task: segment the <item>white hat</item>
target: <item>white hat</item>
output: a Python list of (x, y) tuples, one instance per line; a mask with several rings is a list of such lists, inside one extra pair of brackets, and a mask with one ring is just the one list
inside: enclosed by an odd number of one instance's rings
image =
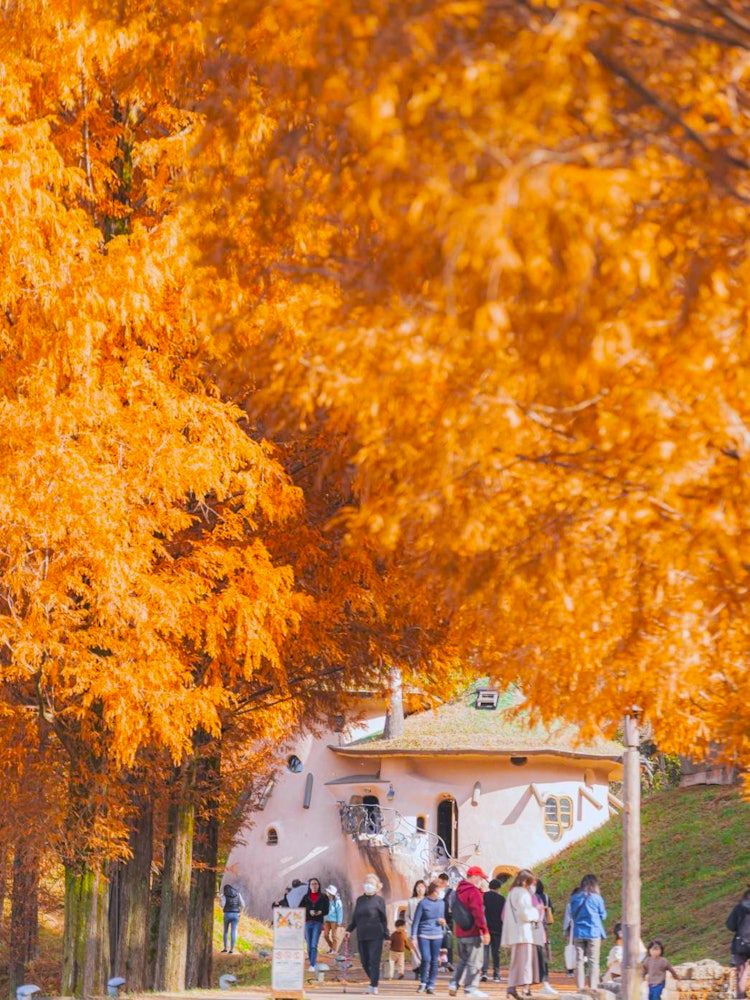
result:
[(331, 884), (325, 890), (327, 894), (336, 895), (338, 891), (336, 886)]

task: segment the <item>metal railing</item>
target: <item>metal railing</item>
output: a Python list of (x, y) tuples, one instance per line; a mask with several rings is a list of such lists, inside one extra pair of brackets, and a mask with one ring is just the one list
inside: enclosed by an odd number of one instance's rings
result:
[(338, 802), (342, 831), (358, 842), (386, 849), (392, 854), (408, 858), (424, 873), (444, 870), (457, 880), (463, 875), (463, 865), (451, 855), (444, 840), (436, 834), (419, 828), (414, 821), (408, 819), (395, 809), (372, 804)]

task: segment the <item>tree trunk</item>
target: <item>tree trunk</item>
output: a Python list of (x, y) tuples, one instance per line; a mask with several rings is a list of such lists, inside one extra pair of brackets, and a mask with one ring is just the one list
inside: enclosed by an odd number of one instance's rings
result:
[(216, 802), (212, 801), (206, 809), (206, 815), (196, 820), (196, 831), (194, 844), (190, 910), (188, 962), (187, 971), (187, 988), (210, 988), (212, 984), (214, 907), (216, 896), (219, 826), (216, 810)]
[(131, 857), (126, 863), (118, 864), (112, 878), (110, 912), (110, 935), (112, 960), (111, 975), (125, 977), (128, 992), (140, 992), (150, 987), (147, 981), (147, 964), (149, 941), (149, 908), (151, 869), (153, 850), (153, 809), (151, 801), (141, 800), (129, 838)]
[(11, 896), (11, 916), (9, 942), (9, 976), (11, 997), (15, 996), (15, 989), (26, 981), (26, 966), (36, 957), (38, 930), (38, 903), (39, 857), (38, 852), (20, 841), (16, 848), (13, 861), (13, 882)]
[(623, 798), (624, 802), (623, 819), (624, 832), (623, 843), (623, 861), (622, 918), (623, 929), (622, 1000), (640, 1000), (641, 978), (641, 964), (639, 960), (641, 933), (641, 876), (640, 872), (641, 854), (641, 831), (640, 814), (641, 802), (640, 745), (640, 730), (636, 717), (626, 716), (624, 730), (625, 752), (623, 756), (624, 770)]
[(389, 672), (389, 680), (390, 698), (384, 726), (384, 738), (401, 738), (404, 733), (404, 724), (403, 681), (401, 669), (397, 667), (390, 667)]
[(185, 989), (187, 958), (193, 834), (194, 836), (194, 806), (184, 782), (181, 789), (176, 791), (176, 800), (170, 805), (168, 829), (161, 890), (161, 899), (155, 980), (155, 989), (165, 991), (181, 991)]
[(6, 845), (1, 843), (0, 848), (0, 937), (2, 937), (2, 932), (4, 920), (4, 908), (7, 892), (9, 872), (9, 853)]
[(65, 873), (65, 915), (63, 948), (62, 995), (86, 998), (105, 995), (109, 969), (108, 882), (101, 868), (72, 867), (68, 866)]

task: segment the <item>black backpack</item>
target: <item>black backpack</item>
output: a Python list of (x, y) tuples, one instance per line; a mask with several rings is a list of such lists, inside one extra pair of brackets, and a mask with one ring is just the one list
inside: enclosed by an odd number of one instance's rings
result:
[(225, 886), (224, 893), (225, 900), (223, 910), (228, 913), (239, 913), (241, 909), (239, 894), (232, 886)]
[(467, 931), (472, 929), (475, 925), (475, 921), (473, 916), (466, 906), (462, 902), (455, 893), (452, 900), (451, 912), (454, 921), (462, 929)]
[(746, 913), (741, 920), (736, 936), (735, 943), (735, 952), (737, 956), (745, 958), (750, 958), (750, 913)]

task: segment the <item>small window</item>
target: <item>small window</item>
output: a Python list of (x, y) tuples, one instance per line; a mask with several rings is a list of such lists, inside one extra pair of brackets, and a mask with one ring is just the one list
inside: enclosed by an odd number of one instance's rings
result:
[(426, 818), (424, 815), (416, 816), (416, 828), (418, 832), (426, 832)]
[(526, 756), (511, 756), (510, 759), (511, 764), (515, 766), (523, 766), (527, 763), (528, 759)]
[(478, 709), (493, 710), (497, 708), (499, 697), (499, 693), (491, 689), (478, 689), (476, 695), (475, 707)]
[(335, 715), (333, 718), (333, 727), (335, 733), (341, 733), (345, 730), (346, 722), (344, 715)]
[(279, 842), (278, 832), (276, 828), (272, 827), (269, 827), (266, 833), (266, 844), (269, 846), (277, 846)]
[(302, 772), (304, 766), (300, 758), (296, 754), (292, 754), (288, 759), (287, 764), (288, 770), (293, 773), (297, 774)]
[(571, 829), (573, 825), (573, 800), (568, 796), (548, 796), (545, 800), (543, 809), (544, 825), (545, 832), (552, 841), (559, 841), (565, 831)]

